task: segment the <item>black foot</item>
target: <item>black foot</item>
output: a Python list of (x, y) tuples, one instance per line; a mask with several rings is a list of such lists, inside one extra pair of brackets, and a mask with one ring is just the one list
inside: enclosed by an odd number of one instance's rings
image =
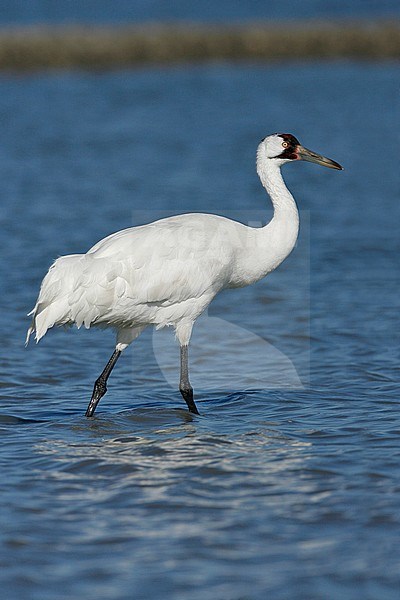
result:
[(194, 401), (193, 396), (193, 390), (190, 386), (190, 388), (186, 388), (180, 387), (180, 391), (184, 399), (187, 404), (189, 411), (190, 412), (194, 414), (200, 415), (200, 414)]
[(85, 414), (86, 417), (92, 417), (100, 400), (105, 394), (107, 391), (107, 387), (104, 379), (100, 378), (96, 380), (93, 391), (92, 396)]

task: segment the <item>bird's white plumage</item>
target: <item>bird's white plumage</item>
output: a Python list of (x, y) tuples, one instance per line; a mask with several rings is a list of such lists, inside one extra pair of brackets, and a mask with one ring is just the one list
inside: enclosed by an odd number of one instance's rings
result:
[(280, 167), (289, 160), (280, 157), (286, 143), (280, 135), (272, 135), (261, 141), (257, 153), (257, 172), (274, 205), (274, 218), (263, 228), (252, 228), (220, 216), (205, 214), (188, 214), (169, 218), (117, 232), (100, 241), (86, 253), (60, 257), (54, 262), (43, 280), (37, 302), (31, 314), (33, 318), (26, 339), (35, 331), (38, 342), (53, 325), (97, 326), (114, 327), (117, 333), (117, 349), (122, 350), (148, 325), (161, 327), (172, 324), (181, 345), (188, 344), (193, 324), (219, 291), (225, 288), (245, 286), (258, 280), (277, 267), (293, 249), (298, 235), (299, 219), (296, 205), (281, 176)]
[(147, 225), (128, 229), (115, 233), (96, 244), (87, 254), (64, 256), (56, 260), (44, 278), (37, 303), (33, 311), (33, 323), (28, 335), (35, 329), (37, 342), (54, 325), (69, 325), (74, 323), (79, 327), (97, 325), (114, 327), (119, 331), (153, 324), (159, 327), (174, 325), (181, 343), (186, 343), (194, 321), (222, 288), (245, 285), (259, 278), (265, 270), (249, 269), (253, 260), (252, 254), (260, 250), (257, 232), (241, 224), (215, 215), (199, 214), (189, 214), (169, 218)]
[(278, 266), (293, 249), (298, 235), (299, 219), (296, 203), (285, 185), (279, 169), (286, 161), (305, 160), (336, 169), (342, 168), (338, 163), (306, 149), (290, 134), (276, 134), (263, 139), (257, 149), (257, 171), (263, 185), (271, 197), (274, 208), (273, 219), (263, 228), (252, 228), (220, 216), (204, 214), (190, 214), (172, 217), (149, 224), (120, 231), (100, 241), (85, 254), (64, 256), (55, 261), (43, 280), (36, 305), (32, 311), (32, 322), (27, 334), (26, 344), (34, 331), (38, 342), (53, 325), (66, 325), (112, 327), (118, 332), (115, 350), (95, 382), (92, 395), (85, 415), (92, 417), (100, 400), (107, 391), (107, 381), (122, 351), (150, 324), (157, 328), (173, 325), (180, 345), (180, 374), (179, 389), (191, 413), (199, 415), (189, 378), (188, 347), (193, 324), (219, 291), (225, 288), (244, 286), (256, 282)]

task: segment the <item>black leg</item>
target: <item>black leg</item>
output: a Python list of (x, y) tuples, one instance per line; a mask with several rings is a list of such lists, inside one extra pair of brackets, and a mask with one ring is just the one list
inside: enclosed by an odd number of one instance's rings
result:
[(95, 382), (93, 391), (92, 396), (85, 414), (86, 417), (90, 417), (93, 415), (100, 400), (105, 394), (107, 390), (106, 384), (109, 376), (119, 357), (122, 351), (115, 350), (100, 376)]
[(193, 398), (193, 389), (189, 381), (188, 370), (188, 345), (180, 346), (180, 384), (179, 388), (182, 395), (184, 399), (187, 404), (189, 411), (195, 414), (200, 414), (197, 408)]

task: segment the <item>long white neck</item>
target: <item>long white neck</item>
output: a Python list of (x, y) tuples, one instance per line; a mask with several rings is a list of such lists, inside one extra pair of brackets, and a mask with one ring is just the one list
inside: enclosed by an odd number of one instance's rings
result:
[(270, 196), (274, 210), (274, 214), (272, 220), (264, 227), (258, 230), (258, 242), (262, 249), (262, 254), (265, 261), (265, 267), (268, 272), (277, 267), (290, 253), (294, 247), (298, 236), (299, 226), (299, 215), (295, 200), (289, 191), (282, 177), (280, 167), (283, 162), (280, 164), (275, 160), (271, 160), (264, 156), (262, 150), (257, 153), (257, 172), (264, 187)]
[(259, 228), (241, 226), (235, 230), (242, 243), (227, 287), (239, 287), (251, 284), (259, 280), (275, 269), (290, 253), (294, 247), (298, 236), (299, 226), (299, 215), (295, 201), (285, 184), (280, 171), (280, 167), (286, 160), (271, 160), (266, 156), (264, 146), (260, 144), (257, 155), (257, 172), (264, 187), (270, 196), (274, 210), (273, 218), (266, 226)]
[(291, 252), (297, 240), (299, 228), (299, 215), (295, 201), (285, 184), (280, 171), (280, 167), (285, 161), (270, 160), (264, 155), (261, 144), (257, 156), (257, 171), (263, 185), (270, 196), (274, 209), (274, 216), (267, 225), (261, 228), (246, 227), (245, 240), (239, 254), (229, 283), (229, 287), (237, 287), (251, 284), (259, 280), (275, 269)]

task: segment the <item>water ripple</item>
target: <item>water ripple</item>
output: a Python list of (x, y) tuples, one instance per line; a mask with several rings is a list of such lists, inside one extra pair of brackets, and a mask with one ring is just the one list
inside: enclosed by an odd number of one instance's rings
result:
[[(16, 79), (4, 76), (0, 98), (2, 121), (0, 234), (4, 251), (0, 265), (5, 307), (0, 313), (3, 346), (0, 383), (1, 489), (0, 579), (9, 600), (160, 598), (164, 600), (250, 600), (398, 598), (400, 565), (399, 539), (400, 457), (398, 273), (400, 207), (396, 164), (389, 163), (397, 154), (393, 108), (398, 86), (397, 65), (323, 64), (269, 67), (216, 65), (102, 74), (39, 74)], [(189, 415), (178, 390), (178, 350), (171, 332), (145, 332), (118, 363), (94, 418), (83, 417), (95, 378), (113, 350), (114, 338), (110, 332), (53, 331), (36, 347), (22, 348), (30, 310), (42, 275), (56, 255), (83, 251), (108, 232), (171, 213), (196, 210), (220, 213), (245, 222), (265, 223), (264, 199), (251, 167), (258, 139), (280, 123), (310, 145), (342, 161), (347, 169), (339, 176), (310, 165), (287, 168), (285, 175), (301, 206), (301, 234), (292, 255), (277, 271), (255, 286), (220, 294), (193, 335), (192, 374), (200, 416)], [(385, 152), (377, 152), (374, 140), (384, 140)]]

